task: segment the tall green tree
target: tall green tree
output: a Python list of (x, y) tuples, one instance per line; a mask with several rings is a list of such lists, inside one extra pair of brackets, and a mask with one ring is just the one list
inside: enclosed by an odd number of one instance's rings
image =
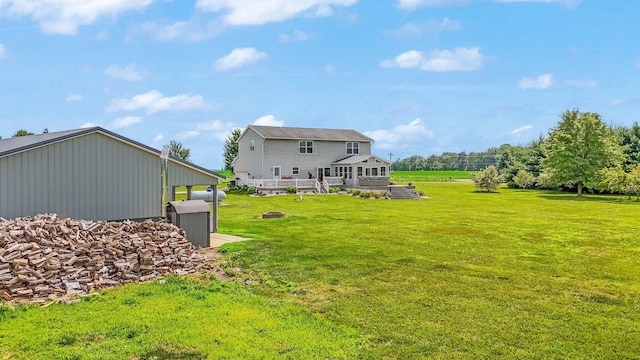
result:
[(233, 129), (225, 141), (223, 152), (224, 162), (225, 166), (225, 170), (232, 170), (232, 163), (235, 158), (238, 154), (238, 140), (242, 134), (241, 130), (236, 128), (237, 129)]
[(24, 129), (19, 129), (11, 136), (14, 137), (19, 137), (31, 135), (34, 135), (34, 133), (26, 130)]
[(183, 146), (183, 144), (175, 140), (170, 140), (169, 144), (165, 145), (169, 150), (169, 155), (172, 157), (186, 161), (189, 161), (190, 157), (190, 149), (187, 148)]
[(585, 185), (592, 186), (597, 184), (599, 171), (604, 168), (619, 163), (623, 160), (622, 150), (613, 132), (601, 119), (598, 113), (581, 112), (576, 109), (563, 113), (560, 121), (556, 127), (552, 129), (543, 146), (546, 157), (542, 161), (543, 166), (551, 176), (551, 182), (561, 185), (576, 185), (578, 196), (582, 196)]

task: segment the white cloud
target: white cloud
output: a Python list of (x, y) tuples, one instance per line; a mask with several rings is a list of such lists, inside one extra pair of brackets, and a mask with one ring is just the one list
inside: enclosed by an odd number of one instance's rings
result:
[(279, 37), (279, 41), (284, 42), (298, 42), (307, 41), (312, 39), (316, 36), (315, 34), (303, 32), (303, 31), (296, 30), (292, 32), (294, 33), (288, 34), (280, 34)]
[(550, 88), (553, 84), (553, 78), (552, 74), (544, 74), (534, 78), (527, 77), (522, 79), (518, 82), (518, 86), (522, 89), (537, 89), (541, 90)]
[(412, 38), (421, 37), (427, 34), (435, 34), (446, 31), (457, 31), (462, 28), (462, 24), (458, 21), (446, 17), (440, 21), (432, 19), (428, 19), (427, 21), (418, 23), (409, 22), (396, 29), (385, 32), (390, 36), (401, 38)]
[(0, 16), (15, 17), (29, 16), (35, 21), (39, 23), (42, 31), (49, 33), (75, 35), (79, 26), (93, 24), (101, 18), (108, 17), (114, 18), (121, 13), (134, 10), (142, 10), (155, 0), (39, 0), (2, 0), (0, 4)]
[(155, 22), (147, 22), (141, 25), (141, 31), (151, 35), (154, 39), (162, 41), (169, 41), (181, 39), (191, 41), (200, 41), (208, 39), (221, 33), (226, 26), (217, 20), (202, 20), (197, 17), (184, 21), (178, 21), (174, 23), (166, 25)]
[(140, 109), (145, 111), (149, 114), (155, 113), (161, 111), (176, 111), (196, 109), (205, 107), (207, 105), (202, 96), (198, 95), (185, 94), (181, 94), (171, 97), (167, 97), (157, 90), (153, 90), (146, 93), (137, 95), (130, 99), (113, 99), (106, 110), (110, 112), (115, 112), (125, 110), (132, 111)]
[(337, 73), (337, 69), (334, 65), (330, 64), (326, 64), (322, 69), (322, 73), (327, 76), (333, 76)]
[(83, 95), (79, 94), (70, 94), (65, 98), (65, 102), (76, 102), (81, 101), (84, 99)]
[(609, 101), (609, 105), (614, 106), (622, 106), (627, 105), (633, 102), (633, 101), (629, 99), (625, 99), (615, 98), (617, 99), (612, 99)]
[(270, 114), (271, 115), (266, 115), (261, 117), (257, 119), (253, 122), (253, 125), (272, 126), (280, 127), (284, 126), (285, 122), (281, 120), (276, 120), (275, 116)]
[(379, 64), (383, 67), (392, 68), (396, 67), (403, 68), (418, 68), (422, 70), (439, 72), (454, 71), (475, 71), (480, 69), (484, 65), (485, 58), (480, 52), (480, 47), (465, 48), (463, 46), (452, 51), (448, 50), (435, 50), (427, 55), (422, 52), (415, 50), (411, 50), (401, 54), (390, 60), (385, 60)]
[(224, 130), (229, 128), (232, 127), (232, 123), (228, 122), (224, 123), (220, 120), (216, 119), (208, 122), (198, 124), (196, 127), (197, 132), (198, 131), (215, 131)]
[(136, 70), (134, 64), (129, 64), (123, 68), (116, 65), (110, 65), (104, 72), (105, 75), (111, 78), (115, 79), (119, 79), (127, 81), (140, 81), (144, 79), (143, 72)]
[(0, 59), (4, 58), (6, 55), (6, 50), (3, 44), (0, 43)]
[(424, 140), (432, 138), (435, 136), (434, 132), (428, 129), (421, 119), (417, 118), (408, 124), (401, 124), (392, 129), (387, 129), (362, 132), (363, 134), (375, 140), (375, 146), (380, 149), (390, 150), (395, 149), (418, 149), (419, 146), (422, 146)]
[(196, 0), (196, 8), (209, 12), (224, 12), (225, 14), (223, 18), (225, 22), (231, 25), (259, 25), (271, 22), (278, 22), (286, 20), (307, 12), (311, 12), (318, 16), (326, 16), (332, 14), (332, 6), (351, 6), (359, 0), (300, 0), (296, 1), (284, 0), (264, 0), (260, 1), (252, 0)]
[(567, 80), (564, 82), (566, 86), (580, 88), (595, 88), (599, 86), (598, 82), (597, 82), (593, 80), (588, 79), (584, 80)]
[(130, 116), (124, 116), (126, 117), (121, 117), (114, 120), (109, 124), (109, 128), (117, 129), (121, 128), (125, 128), (136, 124), (142, 122), (143, 118), (144, 117)]
[(239, 68), (251, 63), (256, 62), (266, 57), (268, 55), (264, 52), (257, 51), (255, 48), (236, 48), (229, 54), (215, 61), (214, 68), (218, 71), (224, 71), (232, 69)]
[(161, 133), (157, 135), (152, 139), (153, 143), (158, 143), (164, 140), (164, 135)]
[(450, 7), (466, 5), (471, 1), (468, 0), (398, 0), (398, 7), (402, 9), (409, 10), (413, 10), (417, 8), (424, 7)]
[(196, 131), (201, 132), (206, 132), (212, 137), (222, 142), (226, 140), (232, 130), (236, 127), (230, 122), (224, 122), (220, 120), (216, 119), (208, 122), (198, 124), (195, 129)]
[(193, 130), (191, 131), (183, 132), (176, 135), (176, 139), (181, 140), (183, 140), (199, 136), (201, 134), (197, 131)]
[(494, 2), (503, 3), (521, 3), (525, 2), (534, 3), (556, 3), (564, 6), (567, 8), (572, 9), (577, 7), (583, 0), (493, 0)]
[(511, 134), (516, 136), (518, 137), (527, 132), (533, 129), (533, 126), (531, 125), (527, 125), (520, 127), (511, 131)]
[(91, 122), (87, 122), (83, 123), (80, 127), (81, 128), (89, 128), (93, 127), (100, 126), (99, 124)]
[[(476, 0), (398, 0), (398, 7), (407, 10), (412, 10), (423, 7), (451, 7), (468, 5)], [(492, 0), (493, 2), (502, 3), (522, 3), (526, 2), (533, 3), (555, 3), (560, 4), (570, 9), (576, 8), (583, 0)]]

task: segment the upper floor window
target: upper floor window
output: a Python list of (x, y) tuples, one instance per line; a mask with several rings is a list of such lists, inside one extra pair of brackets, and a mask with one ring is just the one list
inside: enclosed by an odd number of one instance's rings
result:
[(359, 143), (357, 142), (347, 142), (346, 145), (346, 153), (350, 155), (355, 155), (359, 154)]
[(308, 141), (303, 140), (299, 141), (299, 153), (302, 154), (312, 154), (313, 152), (313, 141)]
[(256, 141), (252, 140), (250, 142), (250, 149), (251, 151), (255, 150), (255, 142)]

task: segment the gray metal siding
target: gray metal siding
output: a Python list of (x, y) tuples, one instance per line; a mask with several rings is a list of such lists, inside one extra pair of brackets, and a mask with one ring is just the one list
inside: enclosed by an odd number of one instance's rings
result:
[(0, 216), (10, 218), (48, 212), (67, 217), (100, 220), (153, 217), (160, 216), (160, 181), (159, 160), (156, 155), (99, 133), (94, 133), (0, 158)]
[(208, 226), (209, 226), (209, 222), (208, 213), (194, 213), (190, 214), (178, 214), (178, 226), (185, 230), (187, 240), (198, 247), (209, 247), (210, 238)]
[[(169, 166), (168, 170), (169, 174), (169, 186), (196, 185), (218, 185), (218, 179), (213, 177), (213, 176), (194, 171), (185, 165), (174, 161), (169, 161)], [(158, 170), (158, 178), (160, 177), (160, 173)]]

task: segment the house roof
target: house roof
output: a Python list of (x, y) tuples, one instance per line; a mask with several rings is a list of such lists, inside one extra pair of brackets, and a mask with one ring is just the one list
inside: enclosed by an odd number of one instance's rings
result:
[(332, 163), (332, 165), (351, 165), (363, 162), (363, 161), (368, 160), (372, 158), (390, 166), (391, 162), (385, 159), (375, 155), (353, 155), (342, 159), (340, 159)]
[(256, 125), (249, 125), (248, 128), (253, 129), (257, 134), (266, 139), (293, 139), (337, 141), (360, 141), (373, 143), (374, 140), (354, 130), (336, 129), (303, 128), (291, 127), (260, 126)]
[[(161, 151), (115, 133), (99, 127), (91, 127), (87, 128), (47, 133), (40, 134), (0, 139), (0, 158), (15, 154), (69, 139), (94, 133), (100, 133), (139, 148), (145, 151), (160, 155)], [(200, 172), (203, 172), (221, 179), (225, 179), (224, 176), (186, 161), (174, 158), (171, 158), (172, 161), (179, 163)]]

